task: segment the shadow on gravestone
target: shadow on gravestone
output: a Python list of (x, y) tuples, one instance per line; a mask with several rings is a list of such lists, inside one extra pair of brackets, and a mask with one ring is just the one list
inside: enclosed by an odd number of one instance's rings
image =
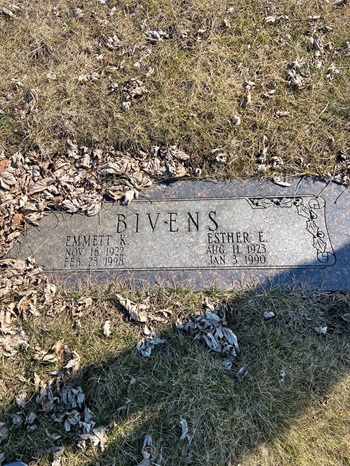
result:
[(160, 185), (147, 193), (147, 197), (133, 202), (128, 206), (105, 205), (98, 216), (90, 218), (75, 214), (51, 213), (40, 222), (40, 228), (30, 228), (10, 253), (10, 257), (26, 259), (30, 254), (35, 256), (37, 264), (42, 265), (47, 273), (70, 283), (85, 279), (97, 283), (107, 282), (113, 280), (131, 282), (140, 286), (144, 284), (170, 286), (177, 284), (199, 290), (214, 287), (225, 289), (267, 283), (281, 283), (282, 276), (286, 285), (305, 284), (311, 289), (346, 290), (350, 287), (348, 214), (350, 205), (349, 192), (343, 193), (343, 187), (333, 183), (328, 184), (319, 180), (305, 180), (300, 178), (292, 180), (289, 187), (283, 188), (268, 181), (223, 182), (219, 183), (198, 181), (173, 183), (169, 186)]
[[(348, 304), (336, 299), (332, 300), (333, 293), (325, 293), (314, 298), (311, 291), (305, 295), (304, 310), (283, 303), (289, 292), (284, 288), (270, 288), (269, 293), (259, 286), (246, 291), (227, 302), (232, 311), (228, 317), (229, 326), (239, 337), (240, 351), (233, 373), (220, 369), (221, 359), (199, 342), (195, 342), (190, 336), (171, 329), (159, 335), (167, 344), (157, 346), (149, 359), (140, 358), (129, 367), (130, 350), (118, 353), (101, 363), (84, 367), (69, 382), (81, 387), (87, 394), (87, 404), (97, 416), (98, 425), (107, 425), (113, 421), (120, 434), (117, 441), (107, 443), (104, 453), (94, 453), (94, 461), (82, 460), (82, 464), (107, 466), (134, 466), (142, 461), (141, 450), (145, 434), (151, 434), (155, 441), (160, 440), (165, 465), (187, 465), (188, 454), (192, 454), (192, 465), (216, 465), (237, 464), (262, 444), (282, 436), (298, 417), (302, 416), (311, 404), (321, 403), (350, 370), (350, 327), (340, 316), (348, 310)], [(186, 417), (191, 434), (201, 437), (198, 443), (195, 436), (191, 445), (181, 441), (176, 448), (169, 443), (175, 431), (181, 436), (179, 417)], [(31, 458), (46, 458), (50, 450), (50, 440), (46, 450), (37, 450), (33, 442), (16, 456), (27, 461)], [(209, 371), (208, 376), (215, 379), (215, 388), (202, 393), (198, 387), (198, 382), (203, 376), (203, 367)], [(217, 446), (215, 432), (219, 427), (222, 432), (221, 457), (210, 456)], [(276, 320), (266, 321), (262, 318), (262, 309), (276, 311)], [(247, 368), (251, 375), (242, 380), (235, 378), (239, 367)], [(116, 414), (129, 395), (131, 399), (127, 414)], [(327, 325), (330, 331), (325, 335), (318, 335), (314, 329), (316, 325)], [(145, 418), (135, 430), (132, 426), (132, 420), (141, 418), (140, 410), (144, 410)], [(192, 365), (184, 367), (181, 361), (192, 354)], [(215, 417), (210, 411), (211, 402), (217, 406), (219, 411)], [(130, 395), (127, 388), (131, 377), (136, 380)], [(279, 369), (285, 371), (286, 377), (283, 383), (279, 381), (280, 373)], [(147, 376), (156, 381), (153, 387), (147, 385)], [(241, 435), (230, 438), (230, 428)], [(168, 385), (179, 387), (167, 394)], [(189, 397), (191, 401), (191, 413), (187, 412)], [(198, 448), (206, 448), (206, 455), (201, 452)], [(184, 377), (185, 370), (194, 371)], [(205, 363), (208, 358), (213, 361), (209, 364)], [(332, 364), (337, 356), (337, 365)], [(172, 457), (166, 454), (171, 449)], [(220, 426), (213, 424), (219, 420)]]

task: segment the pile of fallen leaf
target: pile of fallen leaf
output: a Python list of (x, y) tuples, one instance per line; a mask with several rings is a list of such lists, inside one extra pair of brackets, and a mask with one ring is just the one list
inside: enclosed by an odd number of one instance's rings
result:
[(152, 325), (155, 322), (168, 323), (172, 315), (172, 311), (168, 309), (152, 310), (147, 302), (139, 303), (134, 303), (121, 295), (117, 294), (115, 295), (120, 304), (126, 311), (130, 320), (135, 322), (143, 326), (143, 333), (145, 336), (137, 345), (137, 349), (141, 355), (141, 356), (146, 358), (150, 357), (154, 347), (165, 342), (165, 340), (157, 337), (155, 330)]
[[(0, 422), (0, 442), (7, 440), (10, 429), (25, 429), (29, 434), (40, 429), (44, 429), (46, 437), (50, 445), (49, 451), (53, 456), (52, 466), (59, 466), (61, 457), (66, 447), (67, 442), (75, 444), (82, 449), (86, 447), (88, 441), (95, 446), (100, 445), (101, 451), (105, 449), (107, 440), (106, 433), (109, 429), (113, 428), (114, 424), (106, 427), (96, 426), (94, 415), (86, 403), (84, 392), (81, 387), (76, 387), (70, 383), (64, 381), (60, 375), (51, 379), (46, 382), (42, 381), (38, 375), (34, 372), (34, 378), (31, 385), (35, 386), (36, 392), (29, 398), (26, 393), (21, 393), (15, 400), (17, 411), (11, 417), (11, 425)], [(5, 455), (0, 452), (0, 464), (4, 459)], [(69, 366), (74, 368), (74, 363)]]
[(191, 157), (173, 146), (166, 148), (153, 147), (148, 153), (140, 151), (133, 155), (128, 152), (121, 152), (111, 148), (104, 150), (78, 146), (69, 140), (69, 148), (66, 154), (42, 161), (41, 155), (35, 151), (22, 154), (18, 152), (9, 157), (0, 154), (0, 257), (4, 256), (26, 225), (37, 225), (47, 210), (58, 209), (71, 213), (81, 213), (91, 216), (98, 214), (104, 201), (121, 201), (126, 204), (136, 197), (141, 190), (151, 186), (154, 181), (182, 177), (189, 173), (188, 162)]
[(222, 354), (225, 358), (222, 362), (222, 367), (230, 371), (233, 367), (233, 363), (237, 356), (237, 352), (239, 348), (237, 337), (231, 329), (227, 327), (227, 322), (226, 318), (227, 312), (227, 307), (224, 303), (218, 307), (206, 301), (203, 313), (192, 315), (190, 320), (185, 323), (178, 320), (176, 325), (177, 329), (188, 332), (197, 340), (203, 340), (209, 349), (215, 352)]
[[(0, 422), (0, 443), (7, 441), (9, 429), (21, 428), (31, 432), (45, 427), (45, 433), (53, 446), (50, 451), (55, 455), (51, 466), (58, 466), (67, 441), (82, 448), (86, 447), (87, 441), (104, 449), (106, 442), (106, 431), (114, 426), (97, 426), (92, 412), (86, 403), (85, 396), (81, 388), (75, 386), (70, 382), (71, 378), (80, 368), (80, 358), (78, 354), (59, 341), (46, 351), (39, 346), (30, 347), (29, 339), (22, 327), (22, 322), (33, 316), (43, 314), (55, 316), (68, 312), (76, 318), (76, 331), (80, 332), (79, 315), (92, 305), (92, 299), (83, 297), (77, 300), (56, 297), (56, 286), (50, 282), (31, 258), (26, 261), (4, 259), (1, 264), (0, 287), (0, 351), (4, 358), (12, 358), (25, 352), (31, 350), (33, 360), (40, 364), (53, 367), (48, 380), (42, 380), (35, 372), (29, 380), (24, 380), (34, 393), (29, 397), (26, 393), (22, 393), (14, 399), (18, 411), (11, 415), (11, 425)], [(0, 464), (5, 458), (5, 454), (0, 452)], [(62, 434), (56, 432), (60, 425)]]
[[(0, 334), (5, 335), (12, 335), (14, 323), (18, 324), (32, 315), (37, 316), (43, 313), (50, 316), (57, 316), (64, 312), (74, 312), (74, 315), (78, 316), (79, 312), (92, 304), (92, 298), (82, 298), (75, 302), (71, 300), (66, 300), (56, 296), (57, 289), (56, 285), (52, 284), (44, 274), (42, 268), (38, 267), (31, 256), (26, 261), (11, 259), (2, 259), (0, 262), (0, 298), (1, 302), (0, 311)], [(1, 338), (0, 344), (6, 344), (11, 346), (11, 341), (6, 342)], [(7, 347), (11, 357), (12, 350)]]

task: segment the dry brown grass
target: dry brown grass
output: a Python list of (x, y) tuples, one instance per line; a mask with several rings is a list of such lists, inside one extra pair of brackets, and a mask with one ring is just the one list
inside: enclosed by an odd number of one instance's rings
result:
[[(0, 72), (2, 117), (0, 121), (2, 146), (6, 153), (18, 150), (38, 149), (45, 158), (65, 149), (67, 138), (76, 139), (80, 144), (104, 146), (111, 145), (149, 150), (150, 146), (175, 144), (191, 154), (194, 165), (203, 168), (208, 175), (215, 173), (227, 176), (248, 176), (257, 173), (256, 157), (262, 147), (262, 139), (265, 134), (270, 141), (267, 164), (270, 173), (274, 155), (284, 161), (283, 171), (288, 174), (306, 173), (323, 174), (334, 171), (337, 153), (349, 151), (349, 106), (350, 84), (349, 49), (345, 47), (350, 25), (349, 7), (335, 8), (324, 0), (314, 2), (298, 1), (258, 2), (254, 0), (220, 1), (109, 1), (104, 4), (98, 1), (79, 2), (71, 0), (53, 2), (17, 1), (20, 10), (12, 20), (1, 14), (1, 39), (3, 58)], [(308, 81), (304, 89), (293, 90), (287, 81), (286, 68), (297, 58), (303, 60)], [(132, 79), (142, 80), (146, 93), (132, 100), (130, 111), (122, 112), (123, 88)], [(316, 36), (323, 37), (322, 66), (318, 69), (310, 39)], [(251, 105), (244, 109), (240, 107), (244, 94), (243, 83), (246, 79), (254, 82)], [(146, 39), (144, 32), (150, 30), (163, 30), (170, 37), (152, 43)], [(219, 165), (210, 151), (221, 147), (227, 154), (227, 164)], [(24, 100), (30, 89), (38, 99), (30, 112)], [(331, 83), (325, 77), (332, 62), (340, 72)], [(267, 15), (287, 15), (289, 19), (278, 19), (274, 25), (263, 21)], [(120, 39), (109, 48), (105, 46), (106, 39), (115, 35)], [(242, 124), (235, 128), (230, 119), (235, 114), (241, 117)], [(278, 118), (275, 113), (280, 110), (291, 112), (288, 117)], [(20, 80), (24, 86), (15, 88), (12, 78)], [(269, 97), (265, 96), (276, 84), (276, 93)], [(78, 82), (80, 75), (88, 76), (88, 82)], [(48, 72), (56, 74), (57, 80), (47, 79)], [(111, 83), (119, 85), (115, 92), (110, 92)], [(96, 82), (90, 79), (92, 73), (99, 73)], [(140, 70), (134, 65), (141, 59)], [(320, 16), (312, 21), (308, 16)], [(81, 18), (76, 8), (81, 8)]]
[[(14, 152), (36, 150), (45, 161), (66, 150), (68, 137), (80, 145), (127, 148), (135, 151), (174, 144), (190, 154), (193, 166), (202, 169), (205, 176), (240, 177), (281, 172), (288, 175), (338, 173), (337, 156), (342, 153), (346, 166), (350, 145), (350, 124), (349, 5), (337, 9), (325, 0), (310, 1), (204, 0), (110, 0), (106, 2), (65, 0), (49, 2), (19, 0), (13, 18), (0, 14), (0, 42), (2, 50), (0, 73), (0, 149), (8, 159)], [(82, 451), (76, 449), (74, 441), (55, 425), (67, 447), (61, 465), (77, 466), (114, 465), (134, 465), (141, 460), (141, 447), (145, 433), (151, 433), (161, 453), (160, 464), (177, 466), (187, 464), (213, 466), (271, 466), (350, 465), (349, 421), (350, 417), (349, 340), (349, 293), (288, 293), (278, 290), (207, 294), (213, 300), (227, 299), (233, 307), (229, 325), (237, 333), (241, 348), (236, 369), (246, 367), (251, 375), (238, 383), (234, 374), (221, 371), (219, 359), (196, 341), (177, 333), (170, 324), (156, 327), (168, 343), (156, 348), (150, 360), (142, 360), (134, 347), (143, 334), (141, 328), (128, 322), (114, 298), (115, 288), (108, 289), (67, 291), (69, 300), (87, 293), (94, 297), (94, 307), (81, 316), (82, 328), (80, 335), (73, 329), (75, 317), (67, 313), (53, 317), (44, 315), (14, 323), (28, 334), (30, 349), (11, 358), (0, 357), (0, 387), (1, 419), (11, 426), (11, 414), (17, 411), (13, 399), (23, 392), (34, 394), (33, 371), (46, 381), (54, 368), (33, 361), (36, 345), (47, 351), (59, 340), (81, 356), (82, 368), (70, 381), (83, 387), (89, 403), (102, 425), (116, 418), (116, 427), (109, 433), (106, 452), (92, 447)], [(42, 466), (51, 464), (51, 443), (44, 428), (53, 429), (51, 420), (39, 410), (36, 430), (11, 427), (8, 442), (0, 444), (8, 459), (18, 457)], [(204, 294), (179, 289), (151, 291), (152, 306), (171, 308), (174, 320), (200, 310)], [(298, 58), (303, 61), (304, 89), (293, 89), (287, 79), (287, 68)], [(193, 438), (191, 444), (179, 442), (181, 416), (186, 418)], [(131, 375), (136, 381), (127, 412), (115, 413), (125, 402)], [(245, 81), (254, 81), (251, 104), (242, 109)], [(321, 67), (317, 68), (317, 57), (309, 39), (322, 36)], [(169, 37), (153, 42), (146, 40), (145, 31), (164, 31)], [(262, 148), (263, 135), (268, 138), (267, 157), (259, 166), (255, 161)], [(107, 318), (112, 322), (112, 337), (104, 338), (100, 327)], [(262, 320), (262, 311), (274, 310), (278, 317), (270, 323)], [(130, 98), (130, 110), (122, 108), (135, 84), (139, 95)], [(329, 334), (318, 336), (313, 327), (328, 324)], [(326, 77), (332, 62), (339, 71), (332, 81)], [(20, 293), (3, 297), (2, 304), (20, 300)], [(226, 154), (226, 164), (216, 161), (217, 147)], [(129, 290), (122, 290), (140, 301), (144, 296)], [(278, 20), (274, 25), (263, 20), (272, 15)], [(232, 116), (239, 115), (242, 124), (234, 126)], [(115, 35), (119, 38), (109, 47), (105, 42)], [(287, 373), (284, 383), (279, 382), (281, 369)], [(288, 111), (290, 115), (279, 118), (277, 111)], [(0, 0), (1, 9), (9, 4)]]

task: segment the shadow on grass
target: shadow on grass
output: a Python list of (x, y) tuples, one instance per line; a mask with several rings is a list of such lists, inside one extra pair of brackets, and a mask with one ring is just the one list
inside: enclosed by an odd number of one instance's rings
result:
[[(85, 367), (67, 381), (75, 386), (81, 386), (86, 396), (87, 404), (95, 414), (96, 424), (106, 426), (113, 422), (115, 426), (109, 432), (105, 452), (97, 448), (77, 449), (74, 435), (63, 436), (57, 441), (50, 440), (46, 432), (63, 435), (58, 424), (46, 421), (42, 413), (36, 407), (38, 429), (31, 431), (13, 427), (6, 449), (8, 453), (27, 461), (36, 458), (33, 464), (49, 464), (49, 453), (54, 446), (63, 443), (71, 451), (61, 464), (78, 465), (135, 465), (142, 461), (141, 450), (145, 434), (151, 434), (159, 454), (154, 464), (173, 465), (220, 465), (237, 464), (260, 445), (280, 436), (313, 404), (320, 404), (324, 399), (350, 370), (350, 329), (347, 320), (350, 299), (345, 293), (291, 292), (272, 287), (270, 290), (253, 290), (226, 298), (229, 309), (228, 324), (238, 337), (241, 349), (233, 371), (224, 371), (220, 366), (222, 357), (212, 353), (200, 342), (172, 328), (164, 329), (160, 335), (167, 342), (156, 347), (149, 359), (142, 358), (131, 344), (128, 349), (116, 350), (112, 356)], [(191, 441), (180, 441), (180, 417), (187, 419)], [(263, 311), (275, 311), (277, 318), (267, 321), (262, 318)], [(328, 334), (320, 335), (313, 329), (324, 324), (328, 326)], [(243, 380), (236, 375), (242, 366), (250, 372)], [(10, 409), (4, 415), (5, 420), (14, 410)], [(25, 409), (29, 412), (32, 402)]]

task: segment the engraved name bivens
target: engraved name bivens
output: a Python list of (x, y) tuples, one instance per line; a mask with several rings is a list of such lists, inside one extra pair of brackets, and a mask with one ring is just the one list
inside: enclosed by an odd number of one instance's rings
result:
[[(11, 256), (24, 258), (33, 255), (39, 265), (43, 266), (46, 272), (67, 278), (88, 276), (100, 280), (126, 277), (151, 283), (158, 282), (171, 284), (176, 282), (197, 287), (214, 285), (224, 288), (252, 282), (262, 284), (273, 279), (285, 283), (295, 283), (327, 288), (327, 278), (340, 271), (338, 265), (339, 259), (334, 240), (338, 241), (338, 235), (332, 235), (328, 217), (333, 208), (340, 212), (341, 201), (335, 203), (340, 188), (335, 185), (328, 186), (321, 182), (299, 182), (287, 189), (276, 186), (268, 182), (231, 183), (187, 182), (176, 183), (170, 186), (161, 186), (127, 206), (107, 203), (98, 216), (88, 217), (77, 214), (50, 213), (40, 223), (39, 228), (30, 228), (11, 252)], [(343, 258), (344, 250), (339, 252)]]

